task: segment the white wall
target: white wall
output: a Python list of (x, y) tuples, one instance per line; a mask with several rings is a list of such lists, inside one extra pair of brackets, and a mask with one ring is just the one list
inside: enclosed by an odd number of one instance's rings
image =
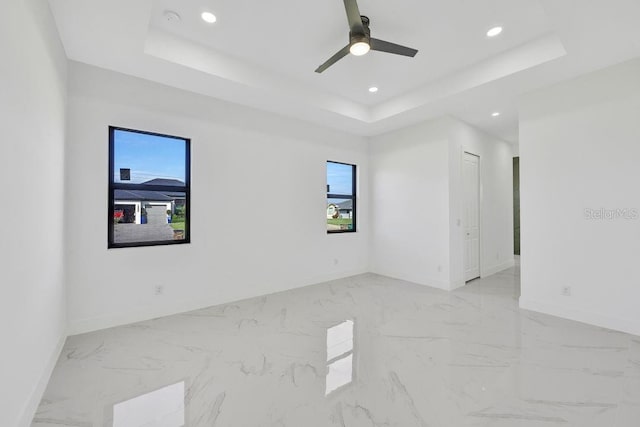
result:
[(66, 80), (66, 60), (46, 1), (29, 0), (3, 2), (3, 11), (0, 17), (0, 113), (2, 157), (0, 171), (3, 205), (0, 214), (2, 229), (0, 296), (0, 337), (2, 341), (0, 356), (0, 425), (9, 427), (29, 425), (65, 337), (65, 287), (63, 281), (63, 228), (66, 212), (64, 204), (64, 159)]
[(468, 151), (480, 156), (482, 194), (481, 207), (481, 272), (484, 277), (513, 265), (512, 151), (510, 144), (483, 133), (473, 127), (448, 117), (374, 137), (371, 144), (372, 229), (372, 268), (374, 272), (448, 290), (464, 285), (463, 257), (464, 241), (462, 218), (462, 198), (463, 194), (461, 163), (463, 152)]
[(453, 121), (450, 130), (449, 158), (450, 162), (450, 203), (451, 275), (450, 279), (452, 287), (462, 286), (464, 282), (464, 245), (465, 239), (463, 223), (463, 195), (462, 162), (464, 151), (480, 156), (480, 246), (480, 275), (484, 277), (513, 266), (514, 261), (513, 218), (513, 153), (511, 144), (483, 132), (463, 122)]
[[(640, 335), (640, 284), (637, 267), (640, 256), (640, 219), (590, 220), (585, 217), (585, 209), (640, 209), (640, 166), (640, 60), (635, 60), (530, 94), (522, 100), (520, 111), (522, 282), (521, 307)], [(561, 295), (563, 286), (572, 286), (571, 297)]]
[[(67, 162), (68, 172), (67, 222), (70, 231), (67, 248), (69, 321), (72, 334), (259, 295), (368, 271), (368, 149), (365, 139), (341, 133), (88, 66), (72, 63), (70, 70), (69, 120)], [(191, 244), (184, 245), (107, 250), (106, 230), (108, 145), (107, 129), (112, 125), (188, 137), (192, 139), (192, 159)], [(326, 160), (354, 163), (359, 166), (358, 233), (326, 235)], [(165, 295), (154, 296), (153, 284), (164, 283)]]
[(371, 202), (372, 228), (371, 265), (373, 272), (443, 289), (449, 289), (449, 232), (448, 137), (451, 120), (444, 118), (439, 120), (431, 121), (373, 138), (371, 142)]

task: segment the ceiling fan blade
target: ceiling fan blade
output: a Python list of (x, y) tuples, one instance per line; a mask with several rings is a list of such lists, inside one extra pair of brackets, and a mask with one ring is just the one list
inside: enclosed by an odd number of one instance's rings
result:
[(316, 73), (321, 73), (331, 66), (344, 57), (349, 54), (350, 45), (347, 45), (315, 70)]
[(344, 0), (344, 3), (349, 24), (350, 29), (352, 33), (357, 34), (365, 34), (365, 30), (360, 13), (356, 0)]
[(385, 52), (400, 55), (406, 56), (413, 57), (418, 53), (418, 50), (385, 41), (377, 39), (371, 38), (370, 41), (370, 46), (372, 50)]

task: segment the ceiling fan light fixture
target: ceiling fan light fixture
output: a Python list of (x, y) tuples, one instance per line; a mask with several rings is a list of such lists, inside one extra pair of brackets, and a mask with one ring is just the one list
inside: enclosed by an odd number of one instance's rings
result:
[(360, 41), (355, 43), (354, 43), (350, 46), (349, 50), (352, 55), (357, 56), (361, 56), (367, 54), (370, 50), (370, 44), (364, 41)]

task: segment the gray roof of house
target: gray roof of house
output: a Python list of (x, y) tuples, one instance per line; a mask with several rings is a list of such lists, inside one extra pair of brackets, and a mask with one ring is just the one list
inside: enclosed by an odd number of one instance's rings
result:
[(164, 194), (155, 191), (137, 190), (115, 190), (114, 198), (116, 201), (121, 200), (129, 200), (152, 201), (166, 201), (168, 202), (174, 200), (174, 198)]
[(353, 208), (353, 201), (351, 200), (347, 200), (345, 201), (337, 204), (337, 205), (340, 210), (352, 210)]
[(174, 199), (186, 199), (186, 193), (184, 192), (166, 192), (162, 193)]
[[(165, 192), (142, 190), (127, 190), (117, 189), (114, 196), (116, 201), (121, 200), (131, 200), (148, 201), (169, 202), (179, 198), (185, 198), (185, 192)], [(147, 185), (156, 185), (180, 187), (185, 185), (185, 183), (179, 180), (162, 178), (157, 178), (141, 183)]]
[(181, 181), (176, 179), (156, 178), (151, 180), (142, 183), (142, 184), (151, 185), (176, 186), (185, 186), (185, 183)]

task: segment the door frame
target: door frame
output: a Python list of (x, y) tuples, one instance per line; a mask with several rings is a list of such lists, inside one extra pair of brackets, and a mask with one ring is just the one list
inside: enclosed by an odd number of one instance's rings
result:
[[(479, 230), (478, 237), (479, 243), (478, 254), (479, 270), (480, 278), (485, 277), (483, 265), (484, 254), (483, 247), (484, 238), (483, 215), (483, 191), (482, 168), (482, 159), (481, 155), (466, 147), (462, 147), (460, 155), (460, 205), (460, 218), (463, 212), (465, 200), (464, 191), (464, 178), (463, 167), (465, 154), (471, 155), (478, 158), (478, 226)], [(462, 259), (460, 271), (463, 285), (467, 284), (465, 273), (464, 255), (465, 245), (465, 223), (462, 221), (459, 234), (462, 241), (461, 251)]]

